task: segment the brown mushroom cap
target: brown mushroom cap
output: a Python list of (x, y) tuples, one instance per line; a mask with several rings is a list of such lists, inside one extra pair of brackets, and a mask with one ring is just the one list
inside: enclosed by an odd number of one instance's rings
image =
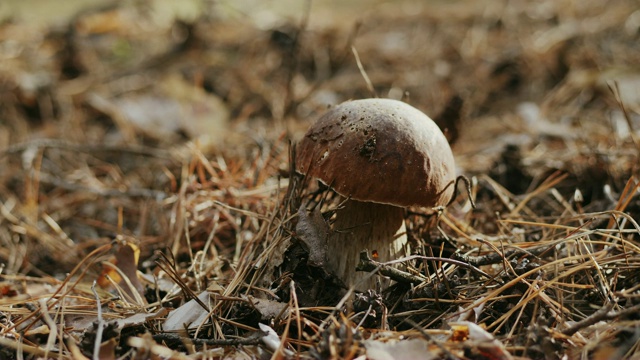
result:
[(455, 178), (455, 165), (453, 155), (447, 140), (436, 124), (422, 112), (403, 102), (389, 99), (366, 99), (346, 102), (334, 107), (318, 119), (297, 146), (296, 171), (319, 179), (343, 196), (356, 200), (388, 204), (402, 207), (415, 205), (429, 207), (446, 205), (453, 195)]

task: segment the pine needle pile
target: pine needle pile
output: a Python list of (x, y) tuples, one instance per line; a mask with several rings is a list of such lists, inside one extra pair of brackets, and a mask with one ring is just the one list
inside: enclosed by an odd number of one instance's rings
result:
[[(296, 18), (264, 23), (223, 2), (205, 3), (195, 16), (166, 15), (160, 1), (121, 3), (83, 10), (63, 22), (34, 24), (14, 17), (0, 22), (0, 358), (5, 359), (401, 359), (612, 359), (640, 357), (640, 84), (640, 8), (634, 0), (546, 2), (488, 1), (367, 3), (367, 12), (308, 2)], [(315, 251), (302, 238), (337, 231), (332, 222), (342, 200), (327, 187), (294, 171), (296, 143), (328, 105), (370, 96), (406, 101), (434, 118), (452, 145), (459, 173), (470, 179), (445, 209), (408, 208), (404, 216), (413, 254), (388, 263), (378, 263), (374, 252), (362, 251), (358, 269), (382, 281), (365, 293), (347, 287), (310, 259)]]

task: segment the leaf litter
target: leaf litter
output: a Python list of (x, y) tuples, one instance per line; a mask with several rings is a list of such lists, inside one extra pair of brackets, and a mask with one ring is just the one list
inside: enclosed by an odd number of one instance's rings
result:
[[(630, 0), (580, 2), (562, 1), (383, 4), (353, 18), (338, 13), (330, 24), (315, 25), (312, 18), (329, 10), (313, 6), (298, 19), (262, 27), (248, 19), (220, 16), (215, 5), (194, 18), (158, 22), (143, 4), (120, 4), (84, 10), (63, 24), (35, 26), (12, 18), (0, 26), (0, 358), (120, 359), (293, 358), (399, 359), (419, 356), (434, 359), (607, 359), (639, 356), (638, 294), (640, 247), (638, 67), (640, 26), (637, 3)], [(401, 260), (403, 270), (375, 262), (375, 254), (364, 253), (358, 267), (395, 280), (392, 286), (360, 293), (346, 288), (322, 267), (326, 255), (323, 244), (341, 200), (323, 185), (294, 173), (295, 143), (326, 106), (371, 95), (405, 100), (434, 117), (452, 143), (459, 171), (469, 177), (476, 209), (462, 191), (442, 213), (413, 207), (404, 218), (415, 253)]]

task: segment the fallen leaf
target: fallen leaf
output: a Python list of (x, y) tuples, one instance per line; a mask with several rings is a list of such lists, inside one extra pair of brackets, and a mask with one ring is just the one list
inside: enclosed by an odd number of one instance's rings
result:
[(323, 267), (326, 262), (327, 252), (327, 241), (330, 231), (329, 225), (325, 221), (318, 206), (310, 211), (306, 209), (306, 205), (302, 204), (298, 211), (298, 222), (296, 226), (296, 233), (298, 238), (307, 246), (309, 253), (308, 264), (317, 267)]
[(367, 358), (371, 360), (404, 360), (419, 359), (424, 360), (437, 359), (441, 358), (441, 350), (435, 346), (430, 346), (426, 340), (420, 339), (410, 339), (401, 341), (392, 341), (384, 342), (376, 340), (366, 340), (364, 343)]
[[(103, 272), (97, 280), (98, 285), (104, 288), (108, 288), (111, 284), (108, 277), (119, 285), (123, 290), (128, 295), (133, 299), (140, 300), (143, 304), (147, 302), (144, 297), (144, 287), (139, 278), (137, 272), (137, 267), (140, 250), (137, 245), (127, 242), (119, 246), (114, 257), (110, 263), (103, 263)], [(126, 280), (122, 278), (120, 272), (127, 277)], [(120, 271), (118, 272), (111, 264), (115, 265)]]
[[(196, 300), (192, 299), (169, 313), (163, 325), (163, 331), (173, 331), (186, 329), (184, 328), (195, 328), (206, 321), (209, 313), (208, 310), (204, 309)], [(208, 291), (204, 291), (198, 295), (198, 299), (205, 304), (208, 304), (210, 299), (210, 295)]]
[(285, 311), (289, 304), (276, 301), (265, 299), (260, 299), (250, 295), (245, 297), (261, 315), (261, 320), (270, 320), (275, 318), (278, 316), (285, 317), (288, 315), (288, 311)]

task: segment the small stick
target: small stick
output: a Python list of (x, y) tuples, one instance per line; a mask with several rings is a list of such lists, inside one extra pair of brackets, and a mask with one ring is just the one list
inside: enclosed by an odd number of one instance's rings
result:
[(427, 280), (427, 279), (407, 273), (387, 265), (375, 261), (370, 258), (367, 251), (365, 250), (360, 252), (360, 260), (356, 267), (357, 271), (375, 272), (377, 271), (386, 276), (398, 282), (419, 284)]
[(389, 266), (389, 265), (400, 262), (415, 259), (420, 259), (430, 261), (438, 261), (452, 264), (471, 270), (488, 278), (491, 279), (493, 278), (481, 270), (469, 264), (459, 260), (437, 257), (431, 257), (415, 255), (388, 262), (384, 263), (380, 263), (373, 260), (368, 256), (368, 252), (364, 249), (360, 254), (360, 260), (355, 270), (371, 272), (377, 271), (384, 275), (389, 277), (393, 280), (400, 282), (407, 283), (420, 284), (428, 279), (418, 276), (416, 276)]
[(614, 303), (609, 303), (597, 311), (586, 318), (561, 331), (561, 333), (567, 336), (571, 336), (582, 329), (597, 323), (598, 322), (604, 320), (610, 320), (614, 319), (631, 314), (636, 314), (640, 309), (640, 304), (622, 310), (618, 312), (611, 312), (612, 308), (614, 307)]
[(479, 256), (473, 256), (456, 253), (452, 256), (457, 260), (466, 263), (472, 266), (481, 266), (495, 264), (502, 262), (504, 258), (509, 258), (518, 253), (533, 256), (539, 256), (554, 248), (555, 245), (546, 246), (547, 245), (525, 250), (520, 248), (515, 248), (507, 250), (502, 253), (491, 253)]
[(97, 327), (96, 331), (94, 347), (93, 352), (93, 359), (99, 359), (100, 351), (101, 346), (104, 327), (104, 321), (102, 315), (102, 310), (100, 298), (96, 290), (96, 285), (97, 283), (94, 279), (91, 289), (94, 295), (96, 300), (97, 316)]
[[(188, 338), (189, 341), (196, 345), (204, 345), (225, 346), (248, 345), (259, 345), (261, 342), (261, 338), (255, 335), (245, 338), (223, 339), (212, 339)], [(182, 342), (187, 339), (187, 338), (175, 333), (162, 333), (153, 335), (153, 339), (156, 341), (171, 341)]]

